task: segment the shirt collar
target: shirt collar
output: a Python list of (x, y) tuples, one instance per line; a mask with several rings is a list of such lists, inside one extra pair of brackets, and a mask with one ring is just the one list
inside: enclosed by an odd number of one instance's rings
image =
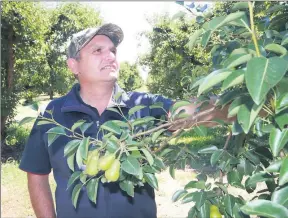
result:
[[(90, 115), (95, 114), (92, 107), (83, 102), (82, 98), (80, 96), (79, 92), (80, 88), (80, 84), (78, 83), (77, 82), (66, 96), (66, 100), (61, 108), (61, 112), (71, 112), (75, 111), (78, 112), (82, 112)], [(112, 98), (109, 104), (108, 103), (108, 107), (116, 107), (118, 104), (121, 108), (122, 107), (132, 108), (134, 106), (131, 103), (129, 95), (116, 83), (115, 84), (113, 90)], [(116, 95), (120, 92), (121, 93), (120, 97), (116, 99)]]

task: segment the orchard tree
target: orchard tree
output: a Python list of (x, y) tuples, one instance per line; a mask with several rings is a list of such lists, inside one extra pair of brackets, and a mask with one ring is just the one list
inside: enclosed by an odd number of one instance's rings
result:
[(179, 20), (173, 20), (166, 15), (152, 18), (150, 22), (153, 28), (152, 32), (148, 32), (142, 33), (149, 41), (151, 48), (151, 50), (140, 58), (140, 64), (149, 67), (148, 82), (147, 86), (150, 92), (162, 94), (168, 97), (175, 98), (183, 98), (185, 94), (185, 90), (187, 84), (184, 78), (187, 76), (191, 77), (193, 71), (195, 76), (206, 74), (209, 68), (209, 64), (208, 60), (209, 54), (204, 52), (200, 49), (194, 49), (192, 52), (187, 45), (190, 34), (199, 28), (199, 25), (188, 20), (184, 16)]
[(14, 117), (16, 106), (21, 96), (20, 95), (23, 89), (23, 77), (29, 77), (42, 69), (41, 66), (45, 59), (44, 44), (45, 43), (44, 34), (48, 27), (49, 23), (46, 12), (41, 8), (39, 3), (33, 2), (23, 2), (3, 1), (1, 4), (2, 17), (1, 15), (1, 52), (2, 56), (1, 61), (1, 134), (3, 138), (5, 125)]
[(83, 5), (80, 3), (66, 3), (62, 4), (52, 11), (50, 15), (51, 24), (48, 30), (45, 35), (45, 39), (47, 47), (46, 52), (46, 58), (47, 64), (45, 74), (46, 74), (45, 79), (46, 78), (45, 82), (41, 84), (42, 89), (46, 91), (49, 95), (52, 100), (55, 92), (62, 94), (66, 93), (73, 84), (73, 82), (76, 80), (66, 66), (66, 53), (67, 43), (74, 33), (89, 27), (94, 27), (100, 25), (102, 21), (101, 20), (98, 12), (93, 9)]
[(121, 62), (120, 65), (119, 77), (118, 82), (121, 87), (122, 88), (126, 91), (131, 91), (142, 87), (143, 83), (144, 83), (142, 77), (141, 79), (140, 73), (138, 69), (136, 64), (130, 64), (127, 62)]

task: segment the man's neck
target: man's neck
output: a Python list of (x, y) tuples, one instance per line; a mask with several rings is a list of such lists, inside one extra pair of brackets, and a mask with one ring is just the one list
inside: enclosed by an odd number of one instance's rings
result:
[(91, 84), (80, 84), (81, 88), (80, 89), (80, 95), (82, 99), (85, 103), (94, 107), (98, 110), (100, 116), (107, 107), (112, 97), (113, 91), (113, 90), (115, 83), (105, 83), (101, 82), (103, 83)]

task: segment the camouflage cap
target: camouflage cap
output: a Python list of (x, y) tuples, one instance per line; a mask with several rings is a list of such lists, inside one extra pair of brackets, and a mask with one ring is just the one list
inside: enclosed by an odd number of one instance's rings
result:
[(110, 38), (110, 39), (114, 44), (117, 47), (122, 41), (124, 37), (124, 35), (122, 29), (118, 26), (114, 24), (110, 23), (108, 23), (96, 28), (88, 28), (81, 31), (77, 33), (73, 34), (72, 38), (68, 46), (67, 53), (67, 57), (70, 58), (76, 58), (80, 50), (92, 40), (94, 36), (99, 35), (104, 35)]

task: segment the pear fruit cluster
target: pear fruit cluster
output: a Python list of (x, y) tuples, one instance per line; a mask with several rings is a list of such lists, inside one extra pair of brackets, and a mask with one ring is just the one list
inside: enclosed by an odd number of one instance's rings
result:
[(120, 161), (116, 158), (115, 154), (107, 154), (103, 156), (100, 157), (98, 150), (94, 150), (88, 153), (87, 163), (85, 173), (89, 176), (94, 176), (100, 171), (105, 171), (105, 178), (106, 178), (108, 182), (114, 182), (118, 180), (120, 175), (120, 165), (121, 167)]

